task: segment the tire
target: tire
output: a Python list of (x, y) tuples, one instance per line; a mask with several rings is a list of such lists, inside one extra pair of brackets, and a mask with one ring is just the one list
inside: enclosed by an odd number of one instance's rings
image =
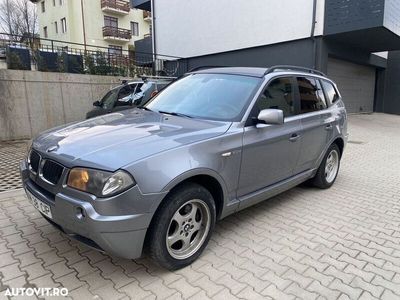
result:
[(167, 269), (174, 270), (182, 268), (190, 264), (198, 258), (208, 243), (215, 225), (216, 217), (216, 209), (214, 200), (210, 192), (202, 186), (194, 183), (187, 183), (173, 190), (164, 200), (156, 212), (151, 223), (146, 241), (148, 251), (150, 255), (158, 264)]
[[(341, 155), (339, 147), (336, 144), (332, 144), (329, 148), (322, 161), (320, 165), (314, 178), (310, 181), (312, 185), (319, 188), (324, 189), (330, 188), (334, 183), (337, 177), (340, 167), (340, 163)], [(333, 168), (331, 173), (327, 170), (332, 167)], [(332, 159), (335, 160), (333, 163)]]

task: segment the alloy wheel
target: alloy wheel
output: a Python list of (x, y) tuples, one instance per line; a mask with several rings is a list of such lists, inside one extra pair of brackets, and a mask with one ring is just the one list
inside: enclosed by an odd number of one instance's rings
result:
[(169, 225), (166, 236), (166, 244), (168, 252), (173, 258), (182, 260), (188, 258), (198, 251), (198, 250), (203, 244), (209, 232), (211, 221), (211, 216), (209, 207), (205, 202), (199, 199), (195, 199), (185, 202), (174, 214)]
[(332, 183), (335, 179), (338, 172), (339, 166), (339, 154), (334, 148), (329, 154), (326, 160), (325, 169), (325, 178), (328, 183)]

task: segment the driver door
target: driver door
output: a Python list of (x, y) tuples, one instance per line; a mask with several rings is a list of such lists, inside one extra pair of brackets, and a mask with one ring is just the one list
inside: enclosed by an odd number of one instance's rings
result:
[(296, 166), (300, 150), (300, 143), (302, 127), (301, 122), (297, 116), (298, 106), (295, 95), (295, 79), (291, 77), (278, 77), (269, 82), (253, 108), (250, 118), (256, 118), (261, 110), (270, 108), (273, 109), (281, 109), (284, 113), (284, 124), (280, 125), (260, 125), (256, 127), (254, 123), (250, 122), (244, 130), (241, 171), (239, 180), (238, 195), (239, 199), (254, 192), (267, 188), (294, 175), (293, 173)]

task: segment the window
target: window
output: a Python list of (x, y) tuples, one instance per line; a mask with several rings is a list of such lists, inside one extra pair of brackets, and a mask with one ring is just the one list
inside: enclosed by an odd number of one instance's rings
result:
[(260, 97), (257, 103), (257, 114), (264, 109), (279, 109), (283, 111), (285, 117), (291, 116), (295, 114), (294, 95), (294, 91), (291, 77), (283, 77), (281, 78), (277, 78), (270, 82)]
[(339, 96), (334, 86), (329, 82), (324, 80), (320, 81), (322, 82), (323, 89), (324, 89), (327, 100), (328, 103), (331, 104), (335, 103), (339, 98)]
[(53, 6), (56, 6), (56, 0), (53, 0)]
[(46, 26), (44, 27), (43, 28), (43, 33), (45, 38), (48, 38), (48, 33), (47, 26)]
[(62, 33), (66, 33), (67, 31), (67, 27), (66, 18), (62, 18), (61, 21), (61, 25)]
[(44, 13), (45, 11), (45, 1), (42, 1), (41, 4), (41, 12)]
[(104, 96), (100, 102), (101, 102), (101, 106), (105, 109), (108, 109), (113, 108), (115, 103), (117, 99), (119, 89), (112, 89)]
[(54, 23), (55, 33), (58, 34), (58, 24), (56, 20)]
[(136, 22), (132, 22), (130, 23), (131, 25), (131, 32), (132, 36), (139, 36), (139, 24)]
[(115, 104), (115, 106), (125, 106), (131, 104), (131, 99), (133, 99), (132, 92), (133, 94), (137, 86), (137, 84), (129, 84), (120, 89), (120, 90), (118, 94), (117, 100)]
[(59, 0), (60, 7), (61, 6), (62, 6), (64, 1), (63, 0)]
[(104, 26), (109, 27), (118, 28), (118, 18), (108, 16), (104, 16)]
[(319, 81), (313, 78), (299, 77), (297, 80), (299, 89), (300, 97), (301, 113), (305, 113), (317, 111), (324, 109), (327, 107), (324, 95), (321, 87)]
[(122, 46), (119, 46), (109, 45), (108, 52), (109, 55), (122, 55)]

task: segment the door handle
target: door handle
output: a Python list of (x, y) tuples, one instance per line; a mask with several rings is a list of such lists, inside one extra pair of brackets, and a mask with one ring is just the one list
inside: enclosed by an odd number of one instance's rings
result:
[(293, 133), (289, 139), (289, 141), (294, 142), (296, 142), (300, 137), (301, 136), (296, 133), (294, 133), (294, 135)]
[(329, 131), (333, 129), (333, 128), (332, 124), (329, 124), (325, 126), (325, 129)]

